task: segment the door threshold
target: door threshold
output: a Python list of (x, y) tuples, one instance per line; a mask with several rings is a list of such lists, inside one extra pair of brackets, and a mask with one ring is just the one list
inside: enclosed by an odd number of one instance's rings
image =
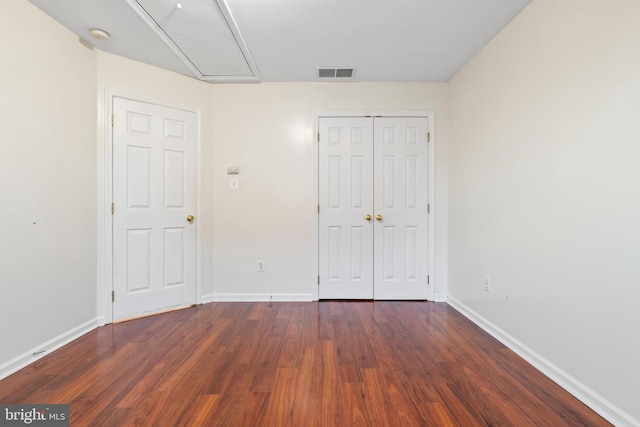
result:
[(187, 305), (167, 308), (157, 311), (145, 313), (123, 318), (113, 321), (113, 324), (117, 324), (129, 321), (157, 315), (171, 312), (186, 309), (191, 308), (196, 306), (196, 304), (191, 304)]

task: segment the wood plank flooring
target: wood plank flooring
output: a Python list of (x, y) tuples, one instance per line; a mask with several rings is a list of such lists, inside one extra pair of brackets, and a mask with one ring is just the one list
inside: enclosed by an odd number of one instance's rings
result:
[(0, 382), (0, 403), (23, 403), (70, 404), (71, 426), (465, 426), (604, 426), (610, 424), (444, 303), (414, 302), (339, 302), (307, 303), (214, 303), (97, 329)]

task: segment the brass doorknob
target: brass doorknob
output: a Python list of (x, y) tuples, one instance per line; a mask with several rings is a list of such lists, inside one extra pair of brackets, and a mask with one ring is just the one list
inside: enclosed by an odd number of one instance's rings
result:
[(376, 214), (376, 219), (377, 221), (381, 221), (383, 220), (383, 216), (379, 214), (377, 216)]
[(372, 216), (368, 214), (365, 216), (365, 220), (370, 221), (371, 221), (372, 217)]
[(192, 223), (194, 221), (195, 217), (192, 215), (188, 215), (187, 217), (187, 221), (190, 223)]

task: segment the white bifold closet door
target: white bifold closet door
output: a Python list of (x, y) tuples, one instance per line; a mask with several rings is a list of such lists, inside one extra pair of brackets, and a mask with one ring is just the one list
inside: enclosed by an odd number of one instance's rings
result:
[(319, 299), (426, 299), (428, 292), (427, 282), (428, 260), (428, 119), (412, 117), (339, 117), (340, 118), (319, 118)]

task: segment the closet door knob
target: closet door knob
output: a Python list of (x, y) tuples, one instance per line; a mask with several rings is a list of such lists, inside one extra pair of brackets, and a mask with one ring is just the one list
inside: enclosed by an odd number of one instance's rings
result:
[(376, 214), (376, 219), (377, 221), (381, 221), (383, 220), (383, 216), (379, 214), (377, 216)]
[(365, 220), (367, 221), (371, 221), (372, 217), (372, 216), (368, 214), (365, 216)]

